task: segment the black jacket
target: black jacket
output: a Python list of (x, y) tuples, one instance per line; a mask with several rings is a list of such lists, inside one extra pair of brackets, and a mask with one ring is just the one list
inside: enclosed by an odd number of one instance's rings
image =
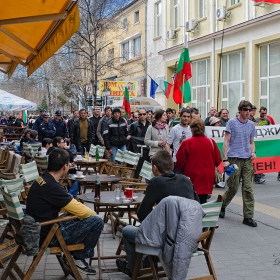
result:
[(126, 144), (127, 141), (126, 138), (128, 136), (127, 125), (124, 119), (121, 116), (118, 121), (113, 118), (115, 117), (111, 117), (107, 122), (105, 126), (105, 129), (103, 133), (103, 137), (105, 144), (106, 149), (110, 151), (111, 146), (114, 146), (119, 148)]
[[(81, 141), (80, 136), (80, 119), (78, 119), (74, 121), (73, 127), (70, 131), (70, 138), (71, 144), (75, 144), (78, 150), (82, 149)], [(92, 122), (87, 119), (88, 123), (88, 132), (87, 139), (88, 137), (87, 146), (87, 150), (89, 150), (90, 149), (90, 145), (93, 144), (95, 137), (95, 131)]]
[(32, 129), (37, 131), (38, 132), (39, 132), (39, 128), (42, 123), (43, 123), (43, 119), (42, 116), (38, 116), (33, 125), (33, 128)]
[(60, 122), (56, 122), (56, 120), (54, 119), (51, 121), (53, 125), (56, 129), (56, 132), (55, 137), (58, 136), (62, 137), (64, 140), (64, 138), (68, 138), (69, 136), (68, 129), (65, 121), (61, 119), (61, 120), (58, 121)]
[[(89, 118), (90, 120), (93, 124), (95, 132), (97, 131), (98, 124), (101, 118), (103, 117), (99, 116), (97, 119), (94, 115), (90, 118)], [(94, 144), (95, 145), (99, 144), (98, 143), (98, 139), (97, 135), (95, 135)]]
[(45, 123), (46, 122), (42, 122), (39, 127), (38, 137), (38, 141), (41, 142), (45, 138), (49, 138), (53, 139), (56, 133), (56, 129), (55, 128), (51, 122)]

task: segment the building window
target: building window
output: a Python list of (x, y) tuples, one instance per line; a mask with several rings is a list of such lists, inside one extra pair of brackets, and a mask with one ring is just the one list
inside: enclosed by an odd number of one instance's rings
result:
[(201, 118), (204, 119), (207, 117), (208, 113), (210, 110), (210, 59), (202, 59), (204, 60), (200, 60), (192, 62), (192, 76), (191, 80), (192, 96), (191, 106), (199, 109), (199, 110), (201, 114)]
[(161, 2), (159, 2), (155, 4), (155, 37), (161, 36), (161, 29), (162, 19)]
[(141, 37), (138, 37), (133, 40), (134, 49), (133, 56), (136, 57), (140, 56), (141, 54)]
[(138, 23), (139, 21), (139, 11), (136, 11), (134, 14), (134, 24)]
[(108, 51), (107, 61), (107, 65), (108, 69), (110, 69), (114, 68), (114, 48), (110, 49)]
[(234, 117), (236, 114), (239, 102), (244, 99), (245, 91), (245, 50), (222, 55), (222, 63), (221, 74), (222, 78), (221, 87), (221, 92), (222, 102), (221, 107), (229, 110), (229, 117)]
[(206, 1), (204, 0), (199, 0), (198, 3), (198, 19), (200, 19), (206, 17)]
[(126, 42), (122, 44), (122, 56), (123, 60), (128, 60), (129, 58), (129, 42)]
[(179, 0), (173, 0), (174, 5), (173, 8), (173, 19), (174, 29), (180, 28), (179, 27)]
[(260, 75), (259, 80), (259, 106), (265, 106), (268, 110), (268, 114), (271, 115), (275, 119), (276, 123), (280, 123), (280, 113), (277, 105), (279, 102), (280, 76), (280, 41), (278, 42), (260, 46), (259, 51), (260, 68), (259, 71)]
[(230, 0), (229, 3), (230, 1), (230, 5), (234, 5), (240, 3), (240, 0)]
[(127, 30), (128, 26), (128, 22), (126, 17), (122, 19), (122, 23), (123, 31)]

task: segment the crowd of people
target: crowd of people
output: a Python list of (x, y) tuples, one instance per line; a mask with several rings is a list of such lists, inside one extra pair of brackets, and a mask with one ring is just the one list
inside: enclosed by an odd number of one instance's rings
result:
[[(146, 160), (152, 164), (152, 171), (155, 177), (149, 181), (143, 201), (136, 214), (142, 222), (149, 214), (155, 205), (167, 196), (172, 195), (188, 198), (204, 204), (212, 193), (214, 186), (215, 169), (222, 163), (224, 168), (235, 163), (239, 168), (227, 181), (228, 188), (224, 195), (220, 216), (224, 218), (227, 207), (237, 192), (242, 179), (243, 211), (243, 224), (256, 228), (257, 224), (253, 219), (254, 213), (253, 175), (254, 171), (252, 160), (256, 158), (254, 141), (255, 133), (255, 125), (269, 125), (275, 121), (268, 115), (265, 107), (260, 108), (258, 117), (255, 117), (257, 108), (248, 101), (242, 100), (238, 107), (238, 112), (234, 118), (229, 118), (229, 113), (227, 109), (223, 109), (218, 112), (213, 106), (207, 118), (202, 121), (200, 111), (196, 108), (181, 108), (177, 115), (176, 110), (169, 108), (165, 110), (161, 109), (155, 112), (147, 111), (142, 108), (132, 114), (131, 118), (125, 118), (125, 109), (106, 107), (102, 115), (100, 107), (93, 107), (92, 116), (85, 109), (75, 110), (70, 118), (65, 120), (59, 110), (55, 112), (53, 120), (42, 108), (39, 115), (32, 123), (32, 127), (26, 129), (21, 139), (21, 146), (24, 141), (28, 143), (42, 142), (41, 153), (49, 155), (49, 164), (48, 171), (31, 187), (29, 200), (38, 201), (43, 200), (43, 195), (37, 189), (42, 182), (48, 186), (56, 181), (58, 177), (69, 171), (69, 163), (73, 163), (73, 150), (83, 154), (90, 149), (91, 144), (105, 146), (104, 157), (114, 163), (117, 150), (128, 150), (142, 155), (139, 161), (140, 165)], [(130, 226), (123, 229), (123, 239), (127, 254), (127, 259), (117, 259), (116, 263), (119, 270), (131, 277), (136, 257), (133, 245), (137, 236), (137, 228)], [(95, 219), (93, 223), (98, 224), (98, 229), (90, 228), (92, 243), (84, 236), (79, 240), (86, 240), (87, 247), (81, 252), (77, 251), (73, 256), (79, 270), (87, 274), (95, 274), (94, 270), (88, 266), (84, 258), (93, 257), (93, 249), (99, 237), (103, 225), (100, 221)], [(55, 206), (54, 217), (62, 207), (72, 214), (82, 213), (81, 220), (86, 220), (82, 227), (87, 227), (88, 219), (97, 214), (75, 203), (69, 195), (63, 191), (59, 194), (62, 199), (58, 200), (49, 193), (50, 199), (48, 203)], [(205, 126), (225, 126), (225, 135), (222, 156), (215, 141), (206, 135)], [(27, 205), (27, 212), (40, 222), (49, 217), (41, 216), (31, 207)], [(68, 226), (71, 233), (73, 224), (62, 226), (68, 238)], [(255, 175), (255, 183), (265, 182), (261, 175)], [(83, 234), (78, 230), (77, 239)], [(135, 173), (137, 178), (140, 169)], [(73, 244), (73, 239), (69, 238)]]

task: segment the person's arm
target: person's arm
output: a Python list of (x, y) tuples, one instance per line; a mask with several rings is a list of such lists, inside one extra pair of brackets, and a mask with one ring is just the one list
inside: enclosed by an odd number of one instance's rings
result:
[(188, 140), (184, 140), (186, 141), (183, 141), (179, 148), (178, 152), (176, 154), (176, 161), (175, 165), (177, 170), (181, 173), (184, 174), (184, 170), (187, 162), (188, 156), (187, 144)]
[(96, 133), (99, 140), (102, 146), (104, 146), (104, 142), (103, 138), (101, 134), (101, 130), (102, 126), (103, 118), (98, 122), (97, 130)]
[(93, 123), (90, 119), (88, 125), (91, 126), (91, 134), (90, 136), (91, 142), (89, 143), (93, 144), (95, 139), (95, 131)]
[(175, 139), (174, 140), (175, 136), (175, 130), (173, 129), (171, 129), (169, 135), (167, 142), (165, 147), (166, 151), (170, 153), (170, 147), (173, 143)]
[(254, 138), (250, 138), (250, 142), (251, 152), (251, 158), (253, 161), (256, 157), (255, 151), (255, 147)]
[(106, 123), (105, 128), (103, 134), (104, 143), (107, 150), (110, 151), (111, 147), (109, 139), (109, 127), (108, 123)]
[(145, 145), (149, 146), (150, 147), (159, 147), (159, 142), (163, 142), (161, 141), (153, 141), (152, 138), (152, 126), (149, 126), (146, 132), (145, 138), (144, 141)]
[(143, 221), (149, 214), (153, 209), (153, 207), (156, 202), (156, 194), (154, 186), (153, 187), (153, 182), (150, 181), (146, 189), (145, 197), (144, 197), (142, 202), (139, 207), (137, 211), (137, 215), (140, 221)]
[(63, 210), (73, 215), (74, 215), (78, 216), (81, 220), (85, 219), (93, 215), (97, 215), (96, 212), (95, 212), (88, 207), (83, 204), (79, 202), (75, 199), (73, 198), (66, 206), (61, 209)]
[(231, 134), (230, 133), (226, 131), (225, 134), (223, 145), (223, 150), (222, 148), (223, 154), (223, 166), (225, 167), (229, 166), (229, 162), (227, 160), (228, 146), (231, 136)]

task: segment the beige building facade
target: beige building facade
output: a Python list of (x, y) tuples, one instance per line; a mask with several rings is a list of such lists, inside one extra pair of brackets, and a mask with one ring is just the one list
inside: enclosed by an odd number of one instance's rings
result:
[[(204, 119), (207, 115), (212, 105), (219, 109), (226, 108), (230, 111), (230, 117), (234, 116), (237, 110), (237, 106), (241, 99), (249, 100), (258, 107), (263, 106), (268, 107), (268, 113), (274, 117), (276, 121), (280, 123), (280, 113), (278, 109), (280, 85), (280, 35), (279, 31), (280, 5), (275, 5), (263, 3), (259, 4), (249, 0), (164, 0), (160, 1), (149, 1), (148, 8), (147, 27), (153, 21), (154, 30), (147, 33), (148, 44), (147, 53), (154, 53), (149, 58), (147, 72), (152, 74), (156, 78), (166, 80), (170, 82), (180, 56), (184, 43), (187, 38), (192, 66), (193, 77), (190, 81), (192, 89), (192, 101), (188, 105), (199, 108)], [(160, 99), (165, 107), (177, 108), (171, 97), (167, 100)], [(159, 2), (161, 6), (161, 22), (159, 23), (156, 8)], [(157, 70), (152, 69), (155, 60), (159, 62)], [(160, 34), (156, 33), (157, 24), (162, 27)], [(156, 96), (163, 97), (162, 92), (158, 92)]]

